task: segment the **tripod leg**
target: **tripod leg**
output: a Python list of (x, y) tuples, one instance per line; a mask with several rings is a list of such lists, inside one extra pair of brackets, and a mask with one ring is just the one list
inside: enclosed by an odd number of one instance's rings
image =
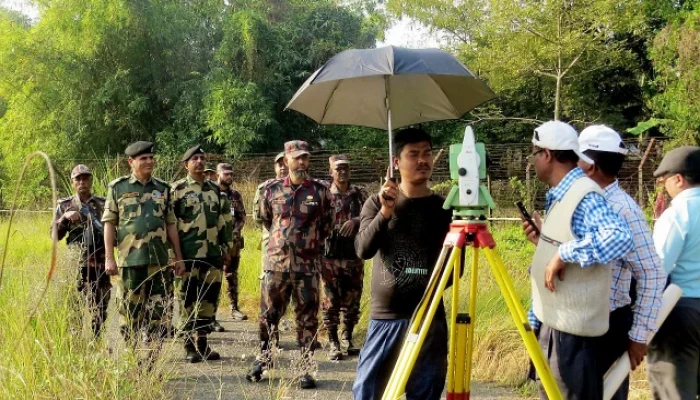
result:
[[(435, 265), (436, 269), (440, 269), (440, 280), (435, 288), (432, 284), (424, 294), (419, 307), (413, 317), (398, 359), (382, 397), (383, 400), (398, 400), (404, 393), (406, 384), (411, 373), (437, 308), (442, 302), (442, 295), (448, 283), (456, 259), (460, 257), (462, 248), (458, 247), (444, 246), (439, 259), (440, 265)], [(451, 251), (448, 262), (444, 264), (445, 257)]]
[(457, 361), (459, 353), (457, 347), (457, 322), (458, 318), (459, 302), (460, 275), (462, 267), (461, 263), (462, 257), (460, 257), (453, 269), (453, 284), (451, 289), (452, 299), (450, 321), (451, 325), (449, 333), (448, 365), (447, 384), (446, 390), (447, 394), (447, 400), (453, 400), (452, 396), (456, 391), (456, 386), (461, 386), (457, 377), (457, 371), (463, 367)]
[(552, 375), (547, 362), (539, 346), (534, 333), (528, 322), (526, 314), (515, 291), (513, 283), (509, 276), (501, 258), (494, 249), (484, 248), (485, 255), (489, 264), (492, 269), (497, 282), (513, 318), (526, 347), (528, 353), (533, 363), (547, 395), (550, 400), (561, 400), (562, 396), (558, 387)]
[(467, 355), (465, 367), (465, 387), (466, 399), (469, 398), (471, 379), (474, 344), (474, 328), (476, 320), (476, 310), (478, 279), (478, 268), (479, 256), (478, 247), (474, 247), (472, 255), (470, 283), (469, 322), (467, 336)]

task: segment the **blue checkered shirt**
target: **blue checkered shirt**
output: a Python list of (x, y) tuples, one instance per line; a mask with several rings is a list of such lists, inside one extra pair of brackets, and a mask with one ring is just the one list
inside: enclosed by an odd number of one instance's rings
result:
[(619, 216), (625, 220), (631, 231), (634, 244), (633, 249), (622, 258), (614, 261), (612, 271), (612, 287), (610, 303), (611, 311), (631, 304), (630, 291), (632, 276), (636, 281), (637, 298), (633, 308), (633, 324), (628, 336), (631, 340), (641, 343), (646, 343), (648, 334), (657, 330), (655, 323), (666, 282), (666, 275), (655, 249), (651, 232), (642, 211), (635, 201), (615, 182), (605, 188), (605, 196), (610, 206)]
[[(611, 208), (604, 197), (597, 193), (588, 193), (581, 201), (573, 213), (571, 226), (574, 239), (559, 246), (559, 255), (562, 261), (569, 263), (578, 263), (584, 268), (600, 263), (605, 264), (621, 258), (631, 250), (634, 244), (630, 230), (627, 225)], [(552, 204), (556, 201), (561, 201), (576, 180), (585, 176), (584, 172), (579, 168), (575, 168), (566, 175), (558, 185), (547, 192), (546, 199), (546, 211), (548, 212)], [(528, 321), (533, 328), (538, 329), (542, 325), (531, 309), (528, 314)]]

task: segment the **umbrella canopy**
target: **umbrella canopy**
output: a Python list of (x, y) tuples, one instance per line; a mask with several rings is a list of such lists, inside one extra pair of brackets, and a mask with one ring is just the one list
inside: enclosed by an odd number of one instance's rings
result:
[(308, 79), (296, 93), (286, 107), (301, 112), (321, 124), (357, 125), (390, 130), (399, 127), (425, 122), (460, 118), (469, 111), (496, 96), (494, 92), (451, 54), (438, 49), (411, 49), (390, 46), (376, 49), (355, 49), (343, 51), (331, 59)]

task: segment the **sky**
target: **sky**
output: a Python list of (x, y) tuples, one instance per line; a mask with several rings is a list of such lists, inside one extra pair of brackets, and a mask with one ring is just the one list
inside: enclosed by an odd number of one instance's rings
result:
[[(386, 32), (384, 41), (376, 43), (378, 47), (390, 45), (413, 48), (420, 48), (439, 47), (438, 41), (434, 35), (430, 33), (426, 27), (415, 21), (408, 18), (403, 18), (398, 21)], [(21, 11), (33, 19), (38, 18), (38, 11), (24, 0), (0, 0), (0, 6), (2, 6)]]

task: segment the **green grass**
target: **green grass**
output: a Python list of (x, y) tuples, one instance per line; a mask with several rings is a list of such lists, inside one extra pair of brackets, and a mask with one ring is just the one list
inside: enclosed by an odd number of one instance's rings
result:
[[(25, 399), (81, 398), (100, 399), (162, 399), (162, 384), (155, 374), (141, 374), (133, 357), (126, 353), (109, 351), (105, 341), (93, 341), (89, 323), (76, 310), (80, 301), (75, 289), (75, 272), (67, 260), (69, 256), (63, 251), (55, 274), (42, 301), (38, 302), (46, 284), (46, 274), (49, 268), (51, 243), (48, 232), (49, 216), (18, 218), (14, 224), (0, 290), (0, 390), (0, 398)], [(0, 232), (6, 232), (8, 222), (0, 222)], [(30, 321), (29, 316), (36, 307), (37, 312)]]
[[(58, 268), (43, 302), (36, 304), (45, 286), (45, 278), (49, 265), (51, 244), (48, 232), (50, 217), (46, 215), (18, 218), (13, 228), (0, 294), (0, 398), (40, 398), (141, 399), (165, 398), (164, 381), (156, 373), (142, 374), (132, 354), (122, 351), (110, 351), (105, 341), (93, 342), (88, 321), (76, 311), (77, 296), (74, 285), (75, 273), (63, 243), (59, 244), (60, 254)], [(474, 379), (518, 387), (522, 394), (532, 397), (535, 393), (533, 385), (523, 383), (528, 364), (526, 353), (490, 270), (482, 256), (479, 266), (479, 290), (477, 304), (474, 369)], [(519, 226), (511, 223), (496, 223), (492, 228), (498, 250), (511, 277), (524, 307), (529, 307), (530, 282), (526, 271), (535, 248), (522, 237)], [(260, 229), (250, 221), (243, 230), (247, 247), (243, 250), (239, 276), (242, 309), (254, 320), (259, 311)], [(361, 318), (357, 333), (358, 339), (364, 339), (369, 316), (371, 261), (367, 261)], [(633, 373), (631, 399), (648, 399), (648, 390), (643, 369)], [(467, 309), (469, 270), (462, 278), (462, 289), (459, 301), (463, 311)], [(155, 370), (162, 375), (176, 374), (173, 365), (159, 365)], [(6, 221), (0, 221), (1, 241), (7, 228)], [(222, 295), (220, 310), (226, 310), (228, 300)], [(36, 318), (29, 321), (28, 316), (38, 306)], [(108, 343), (120, 339), (114, 332)], [(447, 293), (446, 304), (448, 311), (451, 299)], [(110, 319), (116, 318), (115, 312), (111, 312)]]

